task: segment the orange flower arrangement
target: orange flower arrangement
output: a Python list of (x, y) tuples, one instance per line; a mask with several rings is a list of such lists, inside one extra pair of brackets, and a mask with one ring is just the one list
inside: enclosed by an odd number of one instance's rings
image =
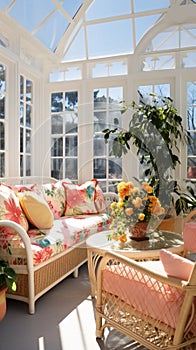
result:
[(108, 236), (108, 239), (120, 240), (123, 244), (127, 239), (127, 228), (132, 228), (139, 222), (144, 222), (148, 223), (148, 229), (157, 227), (160, 220), (160, 217), (164, 215), (165, 211), (160, 202), (158, 198), (154, 195), (152, 187), (146, 182), (142, 183), (141, 188), (135, 187), (132, 182), (120, 182), (118, 185), (118, 189), (119, 201), (111, 203), (111, 208), (112, 222), (109, 228), (112, 230), (112, 234)]

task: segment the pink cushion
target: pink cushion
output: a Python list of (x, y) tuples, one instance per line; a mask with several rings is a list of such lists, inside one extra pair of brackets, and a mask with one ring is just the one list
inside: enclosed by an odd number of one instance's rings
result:
[(120, 264), (110, 266), (105, 270), (103, 272), (102, 289), (118, 297), (126, 303), (130, 305), (138, 311), (155, 319), (167, 324), (173, 328), (175, 328), (178, 320), (181, 306), (184, 298), (184, 294), (182, 291), (170, 286), (157, 281), (153, 278), (139, 272), (136, 272), (136, 270)]
[(94, 214), (100, 212), (104, 201), (102, 190), (101, 190), (99, 186), (97, 191), (97, 187), (98, 183), (96, 179), (93, 179), (93, 180), (85, 182), (85, 183), (80, 185), (70, 184), (64, 184), (65, 191), (66, 203), (65, 215), (73, 215), (90, 214)]
[(187, 222), (189, 223), (185, 223), (183, 231), (183, 235), (184, 247), (185, 249), (191, 252), (196, 252), (196, 222)]
[(160, 253), (160, 258), (162, 262), (164, 269), (168, 276), (177, 278), (181, 280), (185, 280), (188, 281), (191, 273), (194, 266), (193, 262), (169, 251), (161, 248)]

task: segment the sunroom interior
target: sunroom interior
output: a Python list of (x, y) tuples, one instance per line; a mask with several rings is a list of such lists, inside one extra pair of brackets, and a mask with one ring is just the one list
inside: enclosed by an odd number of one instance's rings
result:
[(193, 141), (189, 149), (185, 146), (180, 149), (181, 164), (176, 170), (174, 176), (180, 182), (187, 178), (195, 178), (194, 170), (196, 165), (195, 152), (196, 74), (196, 24), (195, 19), (196, 5), (194, 0), (166, 0), (158, 1), (124, 0), (120, 5), (118, 0), (86, 0), (62, 1), (54, 0), (34, 1), (2, 0), (0, 4), (0, 19), (1, 23), (0, 42), (0, 119), (1, 131), (0, 164), (0, 177), (52, 176), (58, 179), (69, 178), (77, 184), (96, 177), (104, 190), (115, 191), (117, 183), (123, 179), (138, 178), (140, 174), (140, 168), (134, 148), (128, 155), (118, 159), (111, 154), (110, 143), (106, 146), (102, 130), (107, 127), (117, 126), (124, 128), (128, 127), (129, 119), (121, 115), (121, 101), (138, 101), (138, 90), (144, 94), (154, 93), (160, 96), (170, 96), (183, 119), (184, 127), (191, 132)]
[[(122, 102), (139, 101), (139, 93), (148, 99), (150, 94), (171, 98), (183, 121), (183, 126), (191, 136), (192, 141), (189, 145), (183, 144), (179, 147), (180, 162), (171, 175), (183, 188), (187, 181), (195, 182), (196, 176), (196, 0), (120, 0), (0, 0), (0, 176), (1, 180), (19, 178), (22, 182), (29, 177), (68, 179), (77, 185), (92, 179), (97, 179), (103, 192), (117, 192), (118, 182), (140, 179), (143, 171), (137, 155), (137, 150), (132, 146), (129, 152), (117, 158), (112, 151), (112, 142), (105, 143), (103, 129), (118, 127), (123, 130), (128, 129), (131, 115), (121, 114)], [(78, 282), (71, 280), (54, 288), (54, 295), (48, 293), (44, 302), (40, 301), (39, 307), (41, 311), (32, 316), (26, 314), (26, 309), (21, 315), (21, 305), (10, 300), (10, 312), (0, 330), (0, 337), (6, 341), (5, 350), (14, 348), (16, 336), (12, 338), (7, 330), (11, 326), (19, 334), (16, 322), (20, 323), (24, 338), (19, 339), (20, 349), (36, 349), (39, 336), (46, 336), (46, 349), (55, 350), (59, 349), (68, 350), (77, 347), (77, 337), (66, 333), (71, 318), (63, 319), (65, 312), (60, 303), (60, 295), (64, 295), (64, 290), (69, 296), (70, 304), (66, 303), (66, 311), (69, 315), (72, 305), (78, 320), (84, 318), (85, 332), (91, 333), (87, 344), (82, 333), (80, 350), (103, 349), (137, 349), (129, 341), (114, 343), (115, 335), (107, 345), (95, 344), (93, 321), (90, 318), (87, 328), (87, 317), (81, 303), (81, 316), (78, 304), (89, 290), (87, 268), (83, 266)], [(60, 327), (61, 347), (56, 324)], [(40, 339), (39, 350), (44, 350), (44, 345)], [(48, 326), (48, 314), (52, 318)], [(74, 323), (72, 330), (77, 334)], [(70, 335), (71, 343), (66, 343)]]

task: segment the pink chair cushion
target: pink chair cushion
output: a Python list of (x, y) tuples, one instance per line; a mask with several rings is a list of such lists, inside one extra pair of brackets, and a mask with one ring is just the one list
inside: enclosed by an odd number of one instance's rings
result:
[(187, 222), (189, 223), (185, 223), (183, 231), (183, 236), (184, 246), (185, 250), (187, 250), (191, 252), (196, 252), (196, 222)]
[(105, 291), (119, 297), (121, 300), (130, 305), (138, 311), (170, 326), (175, 329), (179, 317), (180, 309), (184, 299), (184, 293), (180, 290), (157, 281), (153, 278), (139, 272), (137, 274), (134, 269), (119, 264), (118, 266), (110, 266), (105, 270), (103, 271), (102, 288)]
[(167, 250), (163, 249), (161, 250), (160, 251), (160, 258), (163, 265), (164, 269), (168, 276), (177, 278), (181, 280), (185, 280), (188, 281), (193, 268), (195, 264), (191, 261), (176, 254), (174, 254)]

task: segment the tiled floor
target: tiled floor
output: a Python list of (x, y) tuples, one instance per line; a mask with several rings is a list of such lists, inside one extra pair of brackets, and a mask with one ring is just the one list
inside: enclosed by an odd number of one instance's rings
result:
[(76, 280), (71, 276), (66, 279), (38, 300), (36, 304), (36, 311), (35, 315), (29, 315), (27, 305), (21, 301), (8, 300), (7, 305), (7, 314), (0, 324), (0, 349), (3, 350), (67, 350), (145, 350), (145, 348), (134, 342), (129, 338), (114, 330), (105, 331), (105, 340), (97, 340), (95, 336), (95, 321), (94, 306), (90, 295), (90, 286), (88, 276), (87, 266), (85, 265), (79, 269), (79, 276)]

